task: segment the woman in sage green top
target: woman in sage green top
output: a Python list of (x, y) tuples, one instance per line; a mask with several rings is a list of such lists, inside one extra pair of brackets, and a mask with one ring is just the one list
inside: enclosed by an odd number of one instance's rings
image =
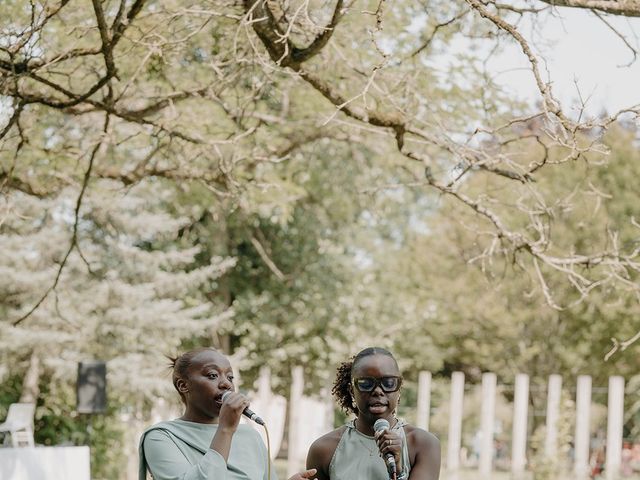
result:
[[(240, 417), (249, 404), (245, 396), (234, 392), (232, 369), (227, 357), (209, 347), (188, 352), (172, 360), (173, 382), (185, 405), (184, 415), (179, 419), (159, 423), (146, 430), (141, 438), (139, 450), (140, 456), (139, 480), (146, 480), (148, 470), (154, 480), (277, 480), (274, 469), (269, 468), (270, 463), (265, 446), (259, 434), (247, 425), (239, 425)], [(290, 480), (314, 479), (315, 469), (295, 474)], [(227, 392), (232, 392), (223, 401), (222, 396)], [(271, 479), (267, 476), (271, 469)]]
[[(307, 459), (307, 468), (317, 469), (317, 480), (389, 480), (389, 475), (384, 457), (393, 455), (397, 467), (396, 480), (438, 480), (440, 470), (440, 443), (434, 435), (396, 418), (395, 413), (399, 399), (402, 380), (397, 363), (391, 353), (382, 348), (372, 347), (363, 350), (349, 361), (339, 365), (332, 392), (344, 410), (355, 414), (356, 418), (345, 425), (319, 438), (311, 445)], [(378, 419), (387, 420), (389, 428), (375, 432), (374, 425)]]

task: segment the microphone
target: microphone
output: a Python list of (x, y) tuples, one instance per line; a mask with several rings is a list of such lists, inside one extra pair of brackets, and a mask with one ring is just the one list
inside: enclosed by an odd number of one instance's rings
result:
[[(265, 424), (264, 420), (262, 419), (255, 413), (247, 407), (243, 410), (242, 414), (257, 423), (264, 426)], [(226, 391), (222, 396), (222, 402), (224, 402), (226, 397), (233, 392), (229, 391)], [(387, 425), (389, 425), (388, 423), (387, 421)]]
[[(386, 453), (383, 458), (385, 462), (390, 479), (396, 479), (397, 469), (394, 455), (391, 453)], [(374, 424), (374, 431), (377, 432), (387, 430), (391, 427), (388, 421), (384, 419), (378, 419)]]

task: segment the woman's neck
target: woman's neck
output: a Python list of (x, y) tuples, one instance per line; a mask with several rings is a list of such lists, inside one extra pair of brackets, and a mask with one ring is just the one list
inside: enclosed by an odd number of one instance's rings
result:
[(210, 417), (202, 414), (187, 407), (184, 413), (180, 418), (181, 420), (193, 422), (197, 423), (210, 424), (218, 424), (218, 417)]

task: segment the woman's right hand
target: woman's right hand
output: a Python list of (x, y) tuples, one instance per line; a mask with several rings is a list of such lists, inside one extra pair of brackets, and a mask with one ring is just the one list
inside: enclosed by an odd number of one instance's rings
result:
[(315, 469), (312, 469), (308, 470), (297, 473), (291, 477), (290, 478), (289, 480), (296, 480), (311, 479), (315, 479), (315, 475), (318, 471)]
[(219, 417), (219, 428), (228, 431), (236, 432), (243, 410), (248, 407), (250, 402), (245, 396), (237, 392), (230, 392), (225, 398), (221, 406)]

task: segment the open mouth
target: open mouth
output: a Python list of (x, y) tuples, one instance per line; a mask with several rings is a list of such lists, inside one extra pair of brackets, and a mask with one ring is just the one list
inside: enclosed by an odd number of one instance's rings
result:
[(387, 409), (387, 404), (381, 403), (373, 403), (368, 406), (370, 412), (375, 414), (376, 413), (382, 413), (386, 411)]

